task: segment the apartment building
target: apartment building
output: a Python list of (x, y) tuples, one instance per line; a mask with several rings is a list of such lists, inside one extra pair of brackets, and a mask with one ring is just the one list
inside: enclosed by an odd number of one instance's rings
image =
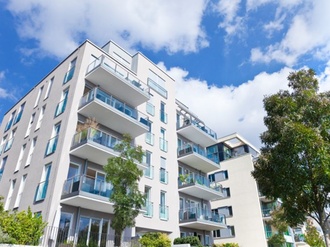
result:
[[(278, 231), (268, 222), (271, 218), (271, 213), (277, 206), (278, 201), (273, 201), (260, 194), (257, 184), (251, 173), (254, 168), (254, 161), (258, 154), (258, 150), (254, 147), (241, 136), (235, 133), (218, 139), (219, 158), (222, 169), (210, 175), (210, 180), (221, 183), (224, 192), (226, 192), (223, 199), (212, 201), (212, 207), (213, 211), (225, 214), (228, 226), (227, 229), (218, 229), (213, 232), (214, 242), (219, 243), (233, 242), (237, 243), (241, 246), (268, 247), (267, 240)], [(286, 242), (286, 247), (291, 247), (295, 246), (294, 234), (290, 227), (284, 235)]]
[(144, 173), (138, 188), (147, 195), (146, 207), (136, 219), (136, 226), (125, 231), (123, 241), (130, 241), (131, 237), (140, 236), (149, 231), (157, 231), (166, 233), (173, 239), (180, 236), (194, 235), (199, 237), (205, 246), (213, 242), (212, 231), (226, 227), (225, 217), (218, 212), (212, 214), (210, 202), (223, 196), (220, 184), (208, 182), (208, 173), (216, 171), (220, 168), (216, 147), (207, 148), (217, 143), (216, 133), (211, 130), (182, 104), (175, 99), (175, 81), (140, 52), (132, 55), (111, 41), (101, 48), (87, 40), (74, 51), (36, 85), (5, 114), (0, 130), (0, 194), (5, 198), (5, 210), (25, 210), (30, 206), (32, 211), (41, 215), (52, 231), (44, 237), (41, 244), (45, 246), (53, 246), (60, 241), (100, 246), (113, 246), (114, 230), (109, 226), (114, 213), (113, 203), (108, 201), (112, 191), (112, 185), (106, 182), (103, 168), (108, 158), (119, 156), (113, 147), (122, 140), (123, 134), (128, 133), (134, 140), (132, 145), (141, 145), (145, 153), (144, 161), (137, 165)]

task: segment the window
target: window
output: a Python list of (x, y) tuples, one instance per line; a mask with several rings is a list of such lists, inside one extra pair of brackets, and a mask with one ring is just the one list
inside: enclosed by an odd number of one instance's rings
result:
[(225, 238), (234, 237), (235, 235), (235, 231), (234, 226), (226, 226), (228, 227), (224, 229), (220, 229), (213, 231), (213, 237), (218, 238)]
[(78, 241), (80, 243), (84, 246), (98, 246), (98, 243), (100, 243), (99, 247), (100, 246), (106, 246), (106, 243), (108, 239), (109, 223), (109, 221), (104, 219), (98, 219), (81, 216), (79, 220)]
[(43, 87), (44, 89), (43, 85), (39, 90), (38, 95), (35, 102), (34, 106), (35, 108), (38, 104), (43, 91)]
[(46, 106), (47, 105), (44, 105), (41, 110), (39, 115), (38, 120), (36, 127), (35, 131), (36, 130), (38, 130), (40, 128), (44, 114)]
[(31, 129), (32, 126), (35, 118), (35, 114), (34, 112), (31, 116), (30, 121), (28, 126), (27, 131), (25, 135), (25, 137), (29, 136)]
[(167, 147), (166, 134), (166, 130), (162, 128), (161, 127), (160, 134), (160, 149), (165, 152), (167, 152)]
[(4, 150), (4, 152), (8, 151), (12, 147), (12, 143), (13, 143), (16, 132), (16, 129), (14, 129), (13, 131), (12, 129), (11, 135), (10, 133), (9, 139), (6, 144)]
[(64, 77), (63, 84), (64, 84), (71, 80), (74, 74), (75, 67), (77, 58), (73, 59), (70, 63), (69, 68), (67, 72)]
[(30, 165), (34, 150), (37, 140), (37, 137), (35, 137), (32, 141), (29, 151), (27, 159), (25, 166), (26, 167)]
[(43, 175), (42, 173), (41, 181), (38, 185), (36, 192), (35, 199), (36, 202), (40, 201), (45, 199), (47, 191), (50, 176), (51, 168), (51, 164), (48, 164), (44, 166)]
[(167, 122), (167, 114), (165, 110), (165, 103), (163, 102), (161, 102), (160, 107), (160, 120), (164, 123), (166, 124)]
[(23, 103), (20, 107), (18, 114), (17, 113), (16, 117), (14, 121), (14, 124), (18, 123), (20, 120), (22, 116), (25, 105), (25, 103)]
[(14, 208), (20, 207), (19, 206), (23, 192), (24, 191), (25, 183), (27, 175), (23, 175), (23, 177), (22, 177), (18, 193), (15, 203)]
[(215, 182), (215, 183), (223, 181), (228, 179), (228, 171), (226, 170), (222, 170), (224, 171), (220, 171), (213, 174), (210, 174), (209, 177), (210, 182)]
[(222, 214), (226, 216), (227, 217), (233, 216), (232, 206), (223, 206), (225, 207), (220, 207), (217, 209), (212, 209), (212, 212), (217, 215)]
[(61, 100), (58, 104), (56, 108), (55, 114), (55, 118), (56, 117), (61, 114), (65, 111), (68, 95), (69, 89), (67, 89), (62, 92)]
[(5, 147), (6, 143), (7, 135), (6, 135), (2, 138), (0, 146), (0, 156)]
[(147, 165), (147, 169), (144, 170), (144, 173), (145, 177), (150, 178), (152, 179), (153, 177), (153, 166), (151, 166), (151, 161), (152, 153), (150, 151), (146, 151), (145, 154), (144, 159), (144, 163), (148, 164)]
[(160, 219), (164, 220), (168, 220), (168, 206), (166, 206), (166, 193), (165, 191), (161, 191), (160, 194), (160, 210), (159, 208), (160, 216), (159, 214)]
[(151, 187), (145, 186), (146, 203), (146, 211), (144, 215), (144, 216), (148, 217), (152, 217), (153, 215), (153, 204), (150, 200), (151, 196)]
[(73, 215), (70, 213), (65, 212), (61, 212), (60, 220), (59, 225), (59, 235), (64, 242), (70, 242), (69, 235), (70, 237), (72, 224)]
[(15, 117), (16, 111), (12, 112), (12, 113), (9, 120), (6, 125), (4, 132), (5, 130), (5, 132), (10, 129), (13, 123)]
[(18, 161), (15, 168), (15, 172), (17, 172), (20, 168), (23, 158), (25, 149), (26, 148), (26, 144), (24, 144), (21, 148), (20, 153), (18, 159)]
[(155, 112), (155, 107), (151, 102), (147, 102), (146, 105), (146, 112), (151, 115), (154, 116)]
[(44, 99), (47, 99), (49, 97), (52, 87), (54, 81), (54, 77), (53, 77), (48, 81), (48, 85), (46, 93)]
[(0, 169), (0, 181), (1, 181), (5, 167), (7, 161), (7, 157), (9, 156), (7, 156), (3, 158), (1, 162)]
[(166, 170), (166, 159), (163, 157), (161, 157), (160, 160), (160, 182), (167, 184), (168, 182), (168, 172)]
[(54, 126), (51, 138), (48, 142), (46, 149), (45, 155), (47, 156), (54, 153), (56, 150), (58, 140), (61, 124), (62, 123), (58, 123), (55, 125)]
[(15, 189), (16, 179), (15, 179), (11, 181), (11, 183), (7, 198), (6, 202), (4, 206), (4, 210), (8, 210), (9, 208), (9, 207), (12, 197), (14, 189)]
[(146, 132), (146, 136), (145, 139), (146, 143), (152, 145), (153, 147), (154, 143), (154, 134), (151, 132), (152, 128), (152, 122), (149, 120), (147, 120), (147, 125), (149, 128), (148, 132)]
[(222, 191), (224, 198), (230, 197), (231, 196), (230, 193), (230, 188), (223, 188)]

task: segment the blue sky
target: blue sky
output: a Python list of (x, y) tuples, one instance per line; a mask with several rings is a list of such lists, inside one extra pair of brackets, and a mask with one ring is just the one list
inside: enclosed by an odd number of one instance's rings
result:
[(326, 0), (169, 0), (137, 0), (94, 0), (50, 1), (36, 0), (0, 0), (0, 117), (12, 107), (17, 100), (23, 96), (78, 45), (87, 39), (101, 46), (109, 40), (113, 40), (124, 48), (132, 52), (140, 51), (165, 70), (177, 81), (177, 98), (188, 106), (213, 129), (221, 136), (238, 132), (257, 147), (260, 147), (259, 134), (265, 130), (263, 120), (264, 114), (262, 100), (265, 96), (286, 88), (288, 75), (291, 71), (306, 67), (314, 68), (318, 75), (322, 91), (330, 89), (330, 28), (327, 27), (330, 22), (330, 1)]

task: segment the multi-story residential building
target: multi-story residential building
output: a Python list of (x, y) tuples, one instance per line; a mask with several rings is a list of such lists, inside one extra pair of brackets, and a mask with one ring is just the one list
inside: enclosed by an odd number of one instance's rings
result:
[[(57, 241), (70, 241), (87, 245), (112, 246), (114, 232), (110, 225), (113, 214), (113, 203), (108, 200), (112, 190), (112, 185), (106, 182), (103, 168), (108, 158), (117, 156), (114, 146), (121, 141), (123, 134), (128, 133), (134, 140), (133, 145), (141, 145), (145, 153), (144, 163), (136, 165), (145, 172), (139, 183), (139, 187), (147, 196), (146, 207), (136, 219), (136, 228), (127, 229), (124, 234), (124, 241), (151, 231), (165, 232), (172, 238), (187, 235), (197, 235), (205, 245), (213, 242), (211, 231), (225, 227), (225, 219), (220, 212), (212, 214), (209, 200), (222, 198), (221, 185), (208, 182), (208, 173), (213, 172), (220, 168), (216, 147), (206, 148), (217, 143), (216, 134), (208, 128), (182, 104), (175, 100), (175, 89), (174, 80), (141, 53), (131, 55), (111, 41), (101, 48), (86, 40), (21, 99), (5, 114), (0, 130), (0, 194), (5, 198), (5, 209), (25, 210), (30, 206), (33, 212), (41, 214), (51, 230), (43, 239), (42, 245), (52, 245)], [(178, 174), (187, 177), (178, 182)]]
[[(212, 207), (213, 211), (225, 214), (227, 222), (228, 228), (215, 230), (213, 234), (216, 243), (236, 242), (241, 246), (268, 247), (267, 241), (273, 234), (278, 232), (273, 226), (268, 223), (271, 218), (271, 213), (276, 207), (276, 202), (268, 199), (259, 193), (257, 184), (251, 173), (254, 168), (254, 160), (258, 155), (258, 151), (248, 142), (244, 138), (237, 134), (233, 134), (220, 138), (218, 141), (219, 158), (222, 169), (210, 175), (211, 180), (222, 184), (223, 190), (227, 192), (224, 199), (212, 201)], [(286, 242), (286, 247), (291, 247), (295, 246), (294, 235), (292, 229), (288, 227), (288, 231), (284, 235)]]

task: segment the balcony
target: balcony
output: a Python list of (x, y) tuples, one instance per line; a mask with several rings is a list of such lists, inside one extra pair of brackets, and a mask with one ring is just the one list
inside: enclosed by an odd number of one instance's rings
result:
[(181, 192), (191, 196), (203, 199), (208, 201), (211, 200), (215, 200), (223, 197), (222, 188), (219, 184), (217, 186), (215, 182), (210, 182), (209, 179), (201, 175), (193, 173), (190, 174), (184, 175), (180, 175), (178, 182), (179, 192)]
[(81, 207), (95, 211), (96, 210), (102, 212), (114, 214), (114, 210), (113, 203), (109, 201), (112, 191), (112, 185), (102, 180), (96, 179), (83, 175), (71, 178), (65, 181), (63, 188), (61, 199), (61, 203), (67, 205), (77, 207)]
[(189, 143), (185, 145), (178, 148), (178, 160), (194, 168), (203, 172), (203, 173), (207, 173), (215, 171), (219, 169), (220, 168), (218, 155), (214, 154), (206, 155), (206, 150), (197, 145), (193, 143)]
[(271, 216), (271, 212), (272, 214), (273, 209), (269, 208), (263, 208), (262, 210), (262, 214), (263, 218), (270, 218)]
[(227, 228), (226, 224), (226, 220), (224, 215), (212, 214), (211, 211), (204, 211), (199, 208), (188, 208), (190, 209), (179, 210), (179, 226), (181, 227), (185, 227), (200, 230), (211, 231), (216, 230), (220, 228)]
[(148, 132), (144, 135), (146, 135), (145, 138), (145, 142), (150, 145), (153, 146), (154, 144), (154, 134), (150, 132)]
[(147, 201), (146, 202), (145, 210), (146, 210), (144, 214), (145, 217), (151, 217), (149, 218), (153, 217), (153, 202)]
[(160, 137), (159, 140), (159, 144), (160, 150), (164, 151), (165, 152), (169, 151), (168, 150), (168, 141)]
[(148, 123), (148, 117), (125, 103), (121, 101), (110, 95), (98, 88), (94, 88), (94, 89), (88, 92), (81, 100), (80, 108), (78, 112), (83, 115), (87, 117), (95, 117), (97, 122), (114, 130), (120, 133), (126, 133), (130, 134), (132, 138), (134, 138), (142, 134), (147, 132), (149, 130)]
[(217, 142), (217, 137), (216, 132), (215, 132), (209, 128), (210, 127), (205, 126), (203, 122), (187, 118), (183, 120), (182, 120), (177, 123), (177, 133), (193, 142), (197, 143), (204, 147), (210, 146), (216, 144)]
[(161, 183), (168, 184), (168, 170), (167, 172), (164, 168), (160, 168), (159, 172), (160, 171), (159, 175), (160, 179), (160, 181)]
[(134, 107), (135, 107), (149, 100), (149, 88), (146, 84), (141, 81), (130, 71), (123, 66), (118, 64), (112, 59), (103, 55), (102, 55), (88, 66), (86, 74), (86, 79), (101, 87), (127, 102)]
[(153, 179), (154, 175), (154, 166), (147, 166), (147, 167), (144, 171), (144, 176), (150, 179)]
[(159, 218), (162, 220), (168, 220), (169, 218), (169, 211), (168, 206), (161, 204), (159, 206)]

